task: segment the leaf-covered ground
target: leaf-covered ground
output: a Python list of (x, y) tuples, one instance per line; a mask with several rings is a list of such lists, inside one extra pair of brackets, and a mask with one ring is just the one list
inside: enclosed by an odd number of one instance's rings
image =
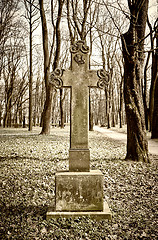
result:
[(41, 129), (37, 128), (31, 134), (25, 129), (0, 129), (0, 209), (1, 213), (0, 220), (0, 239), (4, 240), (9, 239), (25, 240), (56, 239), (78, 239), (82, 240), (87, 239), (112, 239), (116, 240), (121, 239), (149, 239), (156, 240), (158, 236), (157, 214), (158, 206), (157, 202), (158, 198), (158, 179), (157, 175), (158, 161), (158, 156), (151, 156), (152, 160), (151, 164), (146, 164), (124, 161), (126, 146), (118, 141), (106, 138), (103, 134), (95, 132), (90, 132), (89, 137), (89, 142), (91, 153), (91, 169), (100, 169), (104, 175), (104, 186), (105, 196), (113, 215), (111, 223), (105, 220), (98, 221), (92, 220), (86, 217), (71, 219), (60, 218), (57, 220), (52, 219), (46, 222), (45, 217), (47, 209), (54, 201), (54, 174), (57, 170), (68, 169), (69, 129), (52, 129), (50, 136), (43, 136), (39, 135)]

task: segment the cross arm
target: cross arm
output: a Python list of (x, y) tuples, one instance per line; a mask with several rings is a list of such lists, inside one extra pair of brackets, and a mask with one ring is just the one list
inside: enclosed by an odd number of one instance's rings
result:
[(71, 70), (65, 70), (64, 69), (62, 78), (63, 82), (63, 86), (65, 87), (69, 87), (73, 85), (72, 84), (73, 74)]
[(98, 78), (97, 73), (97, 71), (93, 70), (89, 70), (87, 75), (88, 81), (88, 85), (92, 87), (97, 87)]
[(101, 70), (89, 70), (87, 76), (89, 84), (89, 86), (94, 87), (96, 87), (103, 88), (103, 89), (108, 85), (109, 81), (109, 74), (103, 69), (99, 69)]
[(72, 84), (72, 71), (70, 70), (56, 69), (52, 72), (51, 72), (49, 80), (52, 85), (56, 88), (66, 87), (70, 87)]
[[(73, 79), (78, 75), (80, 75), (80, 72), (73, 72), (72, 70), (68, 70), (56, 69), (50, 75), (50, 79), (49, 77), (50, 82), (54, 87), (58, 88), (65, 87), (69, 87), (73, 85)], [(86, 81), (89, 87), (98, 87), (104, 89), (108, 85), (109, 81), (109, 74), (103, 69), (99, 69), (101, 70), (89, 70), (86, 72), (85, 73)]]

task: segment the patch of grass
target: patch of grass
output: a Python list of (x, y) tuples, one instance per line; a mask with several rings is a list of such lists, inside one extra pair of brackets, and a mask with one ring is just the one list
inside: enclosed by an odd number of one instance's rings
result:
[(91, 153), (91, 169), (100, 169), (104, 175), (104, 197), (108, 202), (113, 214), (112, 222), (92, 220), (86, 217), (71, 219), (60, 218), (57, 220), (53, 219), (48, 221), (45, 220), (47, 209), (54, 202), (55, 192), (55, 182), (54, 175), (57, 170), (68, 170), (69, 128), (63, 130), (56, 128), (52, 129), (50, 136), (45, 136), (39, 135), (41, 128), (35, 128), (33, 132), (29, 132), (25, 129), (0, 129), (0, 163), (1, 167), (0, 190), (0, 204), (1, 214), (0, 219), (1, 223), (0, 232), (0, 239), (4, 240), (9, 239), (16, 239), (20, 240), (28, 239), (32, 240), (45, 239), (108, 239), (152, 239), (156, 239), (158, 235), (157, 228), (157, 182), (157, 164), (158, 160), (155, 156), (151, 164), (146, 164), (134, 162), (124, 161), (126, 150), (126, 146), (118, 141), (106, 138), (103, 134), (96, 132), (89, 132), (89, 142)]

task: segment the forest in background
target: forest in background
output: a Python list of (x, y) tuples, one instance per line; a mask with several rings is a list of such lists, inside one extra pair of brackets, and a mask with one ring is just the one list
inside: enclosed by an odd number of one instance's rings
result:
[[(0, 239), (107, 239), (157, 239), (157, 155), (148, 154), (147, 146), (146, 129), (151, 130), (153, 139), (157, 137), (158, 90), (157, 69), (157, 45), (158, 41), (157, 26), (157, 0), (150, 0), (148, 5), (148, 0), (111, 0), (107, 1), (57, 0), (0, 0), (0, 7), (0, 140), (1, 144), (0, 153), (1, 174), (0, 185), (1, 190), (0, 199), (1, 216)], [(83, 39), (90, 48), (90, 69), (104, 68), (109, 77), (109, 85), (103, 89), (90, 89), (90, 128), (95, 124), (110, 127), (118, 123), (120, 127), (127, 123), (127, 145), (117, 139), (112, 139), (96, 131), (90, 131), (89, 136), (89, 145), (91, 152), (91, 169), (98, 169), (104, 174), (104, 196), (113, 214), (112, 222), (90, 220), (92, 219), (86, 217), (71, 219), (60, 218), (46, 221), (45, 218), (48, 207), (55, 200), (55, 172), (60, 169), (64, 171), (68, 169), (69, 129), (51, 128), (49, 124), (62, 127), (70, 122), (70, 89), (54, 89), (49, 84), (49, 74), (57, 68), (70, 68), (70, 58), (69, 47), (78, 39)], [(40, 134), (41, 128), (36, 125), (41, 125), (44, 133), (48, 134), (50, 129), (50, 135)], [(48, 122), (44, 121), (44, 116), (48, 117)], [(138, 162), (129, 160), (143, 160)], [(20, 127), (16, 129), (9, 127)]]
[[(0, 78), (0, 126), (7, 127), (27, 127), (31, 131), (33, 126), (42, 126), (42, 134), (49, 134), (51, 125), (63, 127), (70, 122), (70, 89), (56, 89), (50, 85), (49, 80), (50, 72), (58, 68), (65, 69), (70, 67), (70, 46), (78, 40), (84, 40), (90, 49), (89, 55), (90, 63), (90, 69), (103, 69), (108, 75), (109, 84), (103, 89), (90, 88), (89, 93), (90, 97), (89, 114), (90, 118), (89, 125), (91, 131), (94, 124), (109, 127), (117, 125), (121, 126), (127, 123), (128, 129), (127, 133), (133, 143), (138, 141), (140, 145), (144, 145), (142, 148), (143, 154), (147, 152), (147, 148), (144, 144), (144, 129), (152, 131), (152, 138), (158, 138), (157, 114), (158, 110), (157, 98), (158, 85), (157, 75), (158, 51), (157, 47), (158, 41), (157, 0), (145, 1), (125, 1), (111, 0), (107, 1), (101, 0), (93, 1), (77, 0), (73, 1), (69, 0), (53, 0), (49, 1), (37, 0), (23, 0), (19, 1), (15, 0), (1, 0), (1, 6), (0, 19), (1, 23), (0, 42), (1, 49)], [(136, 139), (132, 136), (130, 126), (135, 133), (140, 132)], [(129, 158), (131, 154), (131, 147), (129, 147), (129, 154)]]

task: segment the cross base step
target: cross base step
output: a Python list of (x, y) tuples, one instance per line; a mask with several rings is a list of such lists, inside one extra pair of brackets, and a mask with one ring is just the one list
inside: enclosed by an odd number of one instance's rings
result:
[(68, 212), (64, 211), (60, 212), (58, 211), (54, 211), (50, 208), (49, 210), (48, 208), (48, 211), (46, 215), (46, 220), (48, 220), (54, 218), (59, 218), (61, 217), (68, 218), (72, 217), (70, 218), (81, 217), (86, 216), (92, 219), (101, 220), (105, 219), (110, 220), (112, 219), (112, 214), (107, 203), (108, 202), (104, 202), (104, 204), (103, 211), (88, 211), (82, 212), (84, 211), (80, 212)]

